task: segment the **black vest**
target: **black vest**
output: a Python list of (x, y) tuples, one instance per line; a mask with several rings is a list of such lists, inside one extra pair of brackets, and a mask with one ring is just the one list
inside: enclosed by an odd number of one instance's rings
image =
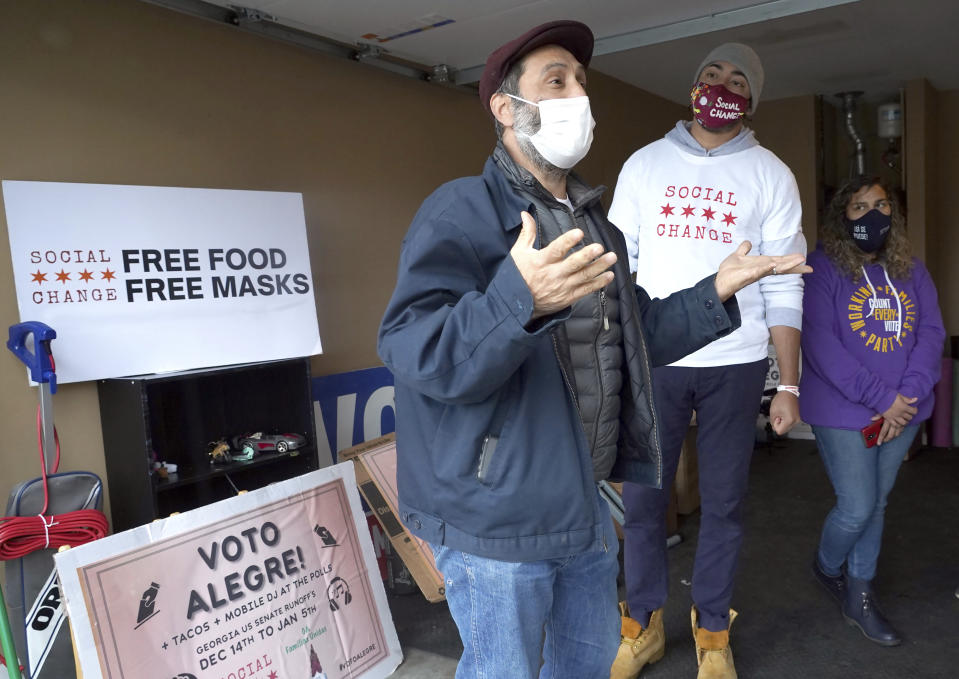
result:
[[(621, 398), (624, 376), (623, 369), (624, 357), (618, 298), (614, 284), (574, 302), (569, 319), (554, 331), (556, 352), (566, 352), (566, 357), (558, 356), (561, 365), (571, 365), (573, 374), (566, 377), (578, 410), (591, 451), (595, 480), (608, 478), (615, 461), (619, 436)], [(538, 232), (538, 248), (544, 247), (564, 232), (578, 227), (587, 235), (574, 249), (602, 240), (586, 209), (599, 200), (604, 187), (588, 188), (571, 175), (567, 180), (568, 196), (573, 205), (573, 209), (558, 201), (524, 170), (515, 166), (504, 149), (499, 146), (493, 156), (516, 188), (533, 203)]]

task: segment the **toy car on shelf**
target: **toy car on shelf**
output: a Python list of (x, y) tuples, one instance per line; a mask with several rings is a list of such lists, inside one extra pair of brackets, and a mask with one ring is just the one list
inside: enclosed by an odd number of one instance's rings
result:
[(241, 451), (241, 455), (250, 456), (266, 452), (286, 453), (303, 447), (306, 443), (305, 436), (295, 433), (265, 434), (261, 432), (247, 434), (235, 437), (235, 448)]

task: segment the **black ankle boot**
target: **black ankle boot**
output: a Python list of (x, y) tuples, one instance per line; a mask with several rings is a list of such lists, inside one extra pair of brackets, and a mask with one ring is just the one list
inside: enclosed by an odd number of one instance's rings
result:
[(842, 607), (842, 614), (847, 623), (860, 629), (866, 638), (880, 645), (887, 646), (894, 646), (900, 644), (902, 640), (900, 636), (884, 616), (878, 605), (870, 581), (862, 580), (851, 577), (847, 575), (845, 581), (845, 590)]
[(843, 602), (845, 591), (845, 581), (842, 573), (836, 576), (828, 575), (822, 568), (817, 555), (813, 559), (812, 570), (818, 581), (841, 606)]

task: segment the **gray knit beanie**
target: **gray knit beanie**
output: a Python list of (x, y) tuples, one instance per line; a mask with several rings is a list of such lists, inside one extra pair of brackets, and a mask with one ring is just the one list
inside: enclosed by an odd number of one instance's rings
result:
[(698, 83), (700, 74), (708, 64), (719, 61), (725, 61), (731, 63), (743, 72), (750, 88), (751, 97), (749, 113), (754, 113), (757, 108), (764, 80), (764, 72), (759, 57), (753, 49), (742, 43), (731, 42), (722, 44), (711, 51), (698, 67), (694, 75), (693, 86)]

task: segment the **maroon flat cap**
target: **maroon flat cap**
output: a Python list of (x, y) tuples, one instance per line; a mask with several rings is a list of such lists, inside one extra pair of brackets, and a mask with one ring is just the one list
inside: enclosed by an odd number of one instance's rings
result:
[(512, 65), (537, 48), (547, 45), (555, 44), (568, 50), (584, 67), (588, 66), (593, 51), (594, 37), (589, 27), (580, 22), (569, 20), (561, 20), (542, 24), (493, 51), (488, 57), (479, 84), (479, 93), (482, 105), (491, 114), (490, 98), (498, 90)]

